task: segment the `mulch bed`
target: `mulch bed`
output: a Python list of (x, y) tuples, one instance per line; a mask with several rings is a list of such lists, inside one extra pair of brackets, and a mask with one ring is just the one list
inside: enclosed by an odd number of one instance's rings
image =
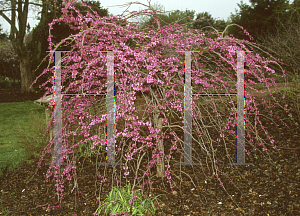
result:
[[(162, 202), (156, 208), (156, 215), (243, 215), (300, 215), (300, 203), (299, 199), (300, 191), (300, 147), (299, 142), (300, 122), (291, 101), (286, 98), (282, 99), (279, 95), (275, 95), (281, 105), (288, 104), (290, 111), (298, 125), (290, 124), (285, 120), (290, 128), (285, 127), (279, 120), (271, 116), (268, 110), (261, 105), (257, 106), (260, 113), (272, 118), (274, 122), (261, 115), (260, 119), (280, 151), (271, 149), (273, 145), (267, 146), (270, 157), (276, 164), (269, 162), (267, 154), (257, 153), (257, 159), (254, 158), (254, 152), (250, 150), (252, 154), (246, 157), (246, 162), (254, 163), (254, 166), (229, 166), (222, 147), (218, 148), (218, 166), (223, 172), (221, 178), (228, 195), (224, 190), (217, 178), (213, 177), (211, 170), (206, 166), (181, 167), (182, 182), (175, 176), (180, 176), (180, 167), (172, 166), (176, 162), (180, 161), (180, 155), (175, 156), (171, 166), (172, 174), (172, 183), (176, 185), (172, 194), (166, 179), (162, 180), (155, 176), (156, 166), (152, 170), (153, 192), (152, 197), (163, 193), (159, 198)], [(35, 157), (31, 166), (27, 161), (23, 161), (22, 167), (11, 172), (5, 170), (3, 175), (0, 179), (0, 189), (5, 191), (2, 205), (4, 209), (8, 208), (13, 215), (93, 215), (98, 206), (96, 194), (99, 194), (100, 180), (95, 183), (95, 158), (90, 159), (80, 158), (77, 164), (77, 172), (79, 189), (81, 193), (76, 195), (76, 212), (75, 208), (75, 193), (71, 191), (74, 185), (74, 181), (65, 181), (64, 189), (66, 194), (61, 204), (62, 208), (48, 212), (42, 209), (45, 204), (57, 205), (57, 197), (55, 193), (55, 178), (51, 177), (50, 182), (46, 182), (46, 175), (48, 167), (44, 164), (51, 162), (52, 156), (47, 153), (37, 175), (34, 175), (39, 159)], [(29, 95), (25, 98), (14, 91), (3, 98), (4, 92), (0, 90), (1, 102), (12, 102), (34, 100), (42, 96)], [(287, 118), (286, 112), (277, 106), (273, 109), (273, 115), (277, 115), (283, 118)], [(102, 188), (100, 201), (104, 200), (111, 188), (105, 183)], [(259, 135), (269, 143), (263, 130), (258, 127)], [(107, 182), (111, 182), (112, 168), (108, 168), (106, 174), (109, 178)], [(214, 140), (219, 137), (218, 131), (209, 135)], [(145, 171), (146, 163), (141, 163), (141, 169)], [(127, 179), (131, 180), (135, 178), (131, 172)], [(165, 142), (166, 149), (170, 149), (170, 142)], [(102, 165), (99, 170), (102, 175), (104, 170)], [(228, 194), (233, 195), (233, 200), (230, 199)], [(232, 142), (232, 149), (236, 144)], [(235, 169), (232, 174), (230, 169)], [(193, 184), (189, 177), (193, 178)], [(145, 189), (146, 195), (149, 190)]]

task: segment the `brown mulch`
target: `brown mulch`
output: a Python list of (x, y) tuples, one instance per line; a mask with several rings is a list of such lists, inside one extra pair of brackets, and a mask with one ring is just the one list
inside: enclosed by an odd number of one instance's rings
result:
[[(155, 176), (156, 168), (151, 169), (153, 196), (164, 194), (158, 198), (162, 201), (156, 208), (156, 215), (244, 215), (300, 215), (300, 203), (299, 199), (300, 191), (300, 147), (299, 143), (300, 121), (290, 99), (277, 96), (281, 105), (288, 104), (295, 121), (289, 123), (285, 111), (278, 107), (272, 108), (273, 115), (262, 105), (257, 106), (261, 114), (265, 114), (259, 118), (280, 150), (272, 150), (272, 145), (267, 146), (270, 157), (276, 164), (270, 163), (267, 155), (257, 152), (257, 159), (254, 158), (254, 150), (250, 150), (252, 154), (246, 157), (246, 162), (253, 162), (254, 166), (228, 166), (228, 162), (224, 148), (219, 147), (217, 152), (219, 169), (223, 170), (222, 181), (228, 193), (235, 196), (231, 200), (216, 178), (212, 176), (211, 170), (205, 166), (181, 167), (182, 183), (180, 179), (180, 167), (172, 165), (180, 160), (180, 155), (176, 153), (170, 163), (172, 174), (172, 182), (175, 186), (173, 194), (164, 178), (163, 181)], [(75, 181), (65, 181), (64, 189), (66, 193), (59, 209), (47, 213), (43, 208), (45, 204), (58, 205), (55, 185), (55, 178), (51, 177), (50, 182), (46, 182), (46, 175), (48, 167), (44, 164), (51, 162), (52, 156), (47, 153), (37, 175), (34, 175), (40, 158), (34, 158), (31, 166), (27, 160), (23, 162), (22, 167), (11, 172), (5, 170), (3, 175), (0, 179), (0, 190), (5, 191), (2, 203), (3, 209), (9, 209), (12, 215), (93, 215), (98, 206), (96, 194), (99, 194), (99, 178), (95, 185), (95, 158), (90, 159), (80, 158), (77, 164), (78, 188), (82, 193), (75, 192), (71, 193)], [(4, 93), (1, 89), (0, 94), (0, 103), (35, 100), (43, 95), (32, 94), (25, 97), (14, 91)], [(105, 183), (102, 188), (100, 201), (104, 200), (111, 188)], [(259, 136), (269, 143), (264, 131), (258, 126)], [(273, 116), (281, 116), (291, 129), (286, 127)], [(218, 131), (211, 131), (210, 137), (214, 140), (219, 137)], [(108, 182), (111, 182), (112, 167), (107, 169)], [(170, 150), (171, 142), (166, 141), (164, 148)], [(146, 163), (141, 163), (141, 169), (145, 171)], [(134, 179), (134, 175), (130, 171), (129, 180)], [(235, 153), (235, 142), (232, 142), (231, 147)], [(102, 165), (99, 170), (101, 174), (105, 173)], [(150, 190), (146, 188), (144, 193), (148, 194)], [(272, 118), (273, 122), (266, 117)], [(230, 173), (232, 167), (234, 172)], [(193, 178), (193, 183), (189, 177)], [(149, 158), (152, 155), (150, 151)], [(11, 96), (3, 96), (6, 94)]]

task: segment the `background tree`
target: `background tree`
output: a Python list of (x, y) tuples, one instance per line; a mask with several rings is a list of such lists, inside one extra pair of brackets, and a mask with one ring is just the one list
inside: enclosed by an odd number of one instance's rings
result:
[[(260, 44), (266, 44), (266, 41), (263, 39), (268, 35), (272, 35), (276, 34), (277, 29), (273, 26), (280, 26), (279, 20), (287, 19), (288, 15), (288, 12), (291, 8), (288, 1), (284, 0), (250, 0), (251, 5), (247, 5), (241, 1), (241, 4), (237, 4), (240, 9), (239, 13), (236, 9), (236, 14), (231, 13), (230, 17), (230, 21), (237, 24), (241, 26), (248, 31), (250, 35), (254, 38), (253, 42)], [(228, 33), (239, 39), (250, 40), (249, 36), (243, 33), (244, 30), (237, 27), (238, 26), (233, 26), (228, 29)], [(260, 56), (268, 58), (265, 53), (256, 48), (255, 52), (257, 52)], [(270, 68), (276, 69), (277, 65), (270, 64)], [(266, 50), (272, 50), (264, 48)], [(267, 74), (266, 77), (270, 77)]]
[[(158, 13), (158, 19), (159, 17), (161, 27), (168, 25), (173, 26), (176, 22), (180, 25), (187, 25), (188, 30), (195, 29), (201, 30), (201, 32), (208, 32), (215, 31), (211, 28), (205, 28), (209, 26), (213, 27), (222, 32), (228, 24), (232, 24), (229, 19), (225, 22), (224, 20), (217, 20), (212, 17), (212, 15), (207, 12), (198, 13), (196, 16), (196, 19), (201, 19), (202, 21), (198, 21), (193, 24), (191, 24), (195, 17), (195, 12), (193, 9), (192, 11), (188, 10), (184, 11), (177, 10), (169, 11), (165, 11), (164, 5), (155, 4), (151, 7), (163, 13)], [(153, 26), (156, 30), (158, 27), (154, 15), (150, 16), (148, 15), (141, 15), (134, 21), (138, 21), (138, 28), (143, 29), (149, 26), (147, 25)], [(225, 34), (228, 35), (228, 29)], [(143, 11), (140, 8), (139, 12)]]
[[(42, 6), (36, 3), (36, 1), (30, 2), (27, 0), (24, 2), (21, 0), (12, 0), (10, 1), (1, 1), (0, 15), (9, 23), (10, 27), (9, 39), (15, 52), (17, 53), (19, 60), (19, 69), (21, 85), (21, 92), (24, 93), (29, 92), (33, 92), (35, 88), (29, 89), (30, 85), (34, 79), (34, 75), (31, 70), (30, 58), (29, 58), (26, 46), (24, 43), (25, 31), (30, 29), (30, 27), (27, 23), (28, 11), (30, 3), (31, 5)], [(11, 17), (10, 19), (3, 13), (7, 11), (11, 11)], [(16, 27), (16, 22), (15, 24), (16, 16), (17, 11), (18, 25), (18, 30)]]
[[(33, 89), (29, 89), (29, 87), (34, 80), (34, 76), (31, 69), (30, 59), (25, 46), (23, 42), (25, 34), (28, 14), (29, 1), (25, 0), (23, 3), (22, 0), (11, 0), (10, 3), (11, 3), (10, 7), (11, 15), (11, 19), (8, 18), (3, 12), (8, 10), (0, 10), (0, 15), (9, 23), (11, 28), (9, 38), (12, 44), (13, 48), (18, 55), (19, 60), (20, 64), (21, 82), (21, 93), (32, 92), (35, 90)], [(16, 14), (16, 10), (18, 13), (18, 30), (15, 24)]]
[[(277, 23), (277, 10), (287, 11), (289, 7), (289, 3), (285, 0), (250, 0), (251, 6), (247, 5), (241, 1), (241, 4), (237, 4), (241, 10), (238, 13), (236, 9), (236, 14), (231, 13), (230, 18), (231, 22), (237, 24), (241, 26), (249, 32), (254, 38), (254, 42), (259, 42), (258, 36), (264, 32), (274, 33), (274, 27)], [(249, 40), (249, 36), (246, 35), (242, 32), (244, 31), (236, 26), (230, 28), (229, 33), (238, 39), (242, 39)]]
[[(187, 10), (185, 11), (175, 10), (168, 14), (158, 14), (158, 16), (161, 22), (161, 28), (167, 25), (172, 25), (176, 23), (177, 23), (180, 25), (184, 24), (188, 24), (192, 21), (188, 18), (192, 17), (192, 19), (195, 15), (195, 11), (191, 11)], [(157, 29), (158, 27), (156, 22), (153, 16), (152, 15), (145, 23), (147, 24), (153, 26)], [(146, 26), (145, 24), (143, 25), (141, 25), (141, 29), (145, 28)]]
[[(161, 27), (168, 25), (172, 25), (176, 23), (183, 25), (187, 25), (188, 29), (197, 29), (202, 31), (200, 32), (210, 32), (214, 30), (211, 28), (207, 28), (208, 25), (222, 32), (228, 24), (232, 24), (229, 18), (227, 21), (215, 19), (207, 12), (198, 13), (195, 18), (195, 10), (189, 11), (191, 10), (181, 11), (180, 10), (168, 11), (166, 13), (164, 6), (155, 4), (152, 7), (157, 10), (159, 10), (164, 13), (158, 14), (158, 18), (160, 19), (161, 23)], [(139, 28), (142, 29), (147, 27), (147, 25), (153, 26), (158, 29), (158, 27), (153, 15), (149, 19), (149, 16), (143, 15), (137, 18)], [(191, 24), (195, 19), (199, 19), (203, 21), (198, 21), (193, 24)], [(229, 31), (227, 30), (224, 35), (228, 35)]]
[(261, 41), (259, 45), (266, 49), (271, 54), (284, 62), (283, 68), (295, 75), (295, 74), (299, 75), (300, 55), (299, 46), (300, 48), (300, 27), (299, 29), (300, 21), (300, 14), (295, 3), (292, 7), (288, 12), (282, 11), (284, 14), (284, 16), (277, 16), (277, 24), (275, 28), (273, 28), (277, 31), (273, 34), (269, 33), (262, 34), (258, 36), (258, 40)]
[(192, 29), (196, 29), (201, 30), (206, 33), (214, 31), (211, 27), (212, 27), (218, 30), (218, 31), (222, 31), (225, 29), (226, 25), (227, 22), (223, 21), (225, 20), (217, 20), (214, 18), (213, 18), (211, 14), (207, 12), (202, 12), (197, 14), (195, 20), (198, 19), (200, 19), (200, 21), (195, 22), (191, 27)]
[[(1, 1), (1, 3), (0, 15), (10, 24), (11, 28), (9, 38), (12, 44), (13, 48), (17, 54), (20, 61), (21, 93), (30, 92), (34, 92), (34, 88), (29, 89), (29, 87), (32, 83), (34, 79), (42, 70), (34, 72), (37, 66), (47, 54), (46, 51), (48, 49), (47, 40), (49, 33), (49, 28), (48, 23), (52, 22), (54, 17), (58, 18), (61, 14), (62, 0), (58, 0), (57, 2), (49, 0), (42, 0), (42, 5), (36, 0), (29, 2), (29, 0), (21, 1), (23, 0), (13, 0), (9, 1)], [(27, 24), (28, 8), (30, 4), (34, 6), (42, 7), (41, 15), (39, 24), (31, 32), (31, 43), (26, 44), (24, 39), (26, 31), (30, 30), (30, 26)], [(62, 24), (54, 25), (53, 34), (54, 35), (53, 43), (59, 42), (62, 39), (72, 34), (80, 32), (72, 30), (68, 25)], [(82, 1), (91, 6), (93, 11), (97, 11), (100, 17), (108, 15), (107, 9), (100, 9), (100, 3), (96, 1), (88, 1)], [(88, 12), (81, 11), (87, 7), (83, 7), (78, 3), (74, 6), (85, 14)], [(11, 11), (11, 17), (10, 19), (3, 13), (6, 11)], [(17, 16), (18, 20), (18, 30), (16, 27), (15, 20)], [(71, 47), (64, 47), (62, 49), (66, 50)], [(16, 11), (19, 13), (16, 15)]]
[(3, 30), (0, 24), (0, 68), (1, 68), (0, 72), (0, 76), (12, 78), (14, 82), (14, 87), (16, 84), (16, 79), (20, 79), (20, 75), (18, 72), (19, 67), (18, 66), (19, 63), (18, 56), (14, 50), (11, 43), (9, 39), (8, 33), (3, 33)]
[[(136, 23), (137, 22), (138, 22), (137, 26), (139, 29), (143, 29), (147, 27), (146, 23), (147, 24), (153, 25), (155, 26), (155, 24), (157, 29), (157, 23), (153, 24), (154, 18), (148, 14), (144, 14), (146, 15), (139, 15), (139, 16), (134, 18)], [(158, 11), (162, 12), (158, 14), (158, 17), (163, 20), (161, 24), (162, 26), (167, 24), (165, 22), (167, 15), (167, 14), (163, 5), (159, 4), (158, 4), (151, 5), (151, 7), (156, 10), (160, 10)], [(140, 12), (145, 9), (139, 9), (138, 13), (139, 12)]]
[[(49, 28), (48, 23), (52, 22), (53, 18), (59, 18), (62, 14), (61, 10), (64, 6), (62, 4), (62, 0), (57, 0), (56, 2), (52, 1), (43, 1), (42, 10), (37, 14), (41, 14), (38, 18), (40, 21), (38, 25), (31, 31), (32, 36), (32, 40), (27, 46), (29, 52), (31, 57), (32, 63), (32, 67), (35, 71), (35, 77), (39, 76), (48, 65), (46, 62), (43, 62), (43, 58), (49, 54), (48, 43)], [(53, 35), (52, 42), (55, 44), (72, 34), (74, 35), (80, 32), (76, 30), (70, 28), (70, 26), (63, 23), (59, 23), (54, 25), (51, 31)], [(101, 8), (100, 3), (96, 1), (86, 0), (88, 1), (80, 1), (90, 6), (91, 6), (92, 10), (90, 13), (94, 13), (92, 11), (96, 11), (100, 17), (108, 16), (108, 10)], [(80, 2), (76, 3), (75, 8), (79, 10), (82, 14), (86, 15), (88, 8), (82, 6)], [(49, 78), (50, 74), (47, 76), (42, 76), (37, 82), (38, 84), (43, 83)], [(59, 50), (70, 50), (72, 45), (64, 45), (63, 47), (59, 48)], [(77, 14), (78, 13), (74, 12), (76, 18)]]

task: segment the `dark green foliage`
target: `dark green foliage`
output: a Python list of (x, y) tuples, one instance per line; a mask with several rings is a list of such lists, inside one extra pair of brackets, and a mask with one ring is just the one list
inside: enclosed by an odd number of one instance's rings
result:
[[(11, 86), (15, 86), (16, 82), (16, 80), (20, 80), (19, 65), (19, 60), (17, 55), (13, 48), (11, 43), (8, 38), (8, 35), (5, 33), (1, 33), (2, 31), (1, 24), (0, 27), (0, 76), (2, 76), (4, 81), (6, 82), (5, 87), (8, 84)], [(7, 77), (12, 78), (8, 80), (14, 80), (12, 84), (11, 82), (7, 83), (4, 78)]]
[[(238, 5), (241, 10), (234, 15), (232, 13), (230, 17), (232, 22), (237, 24), (241, 26), (249, 32), (251, 36), (253, 36), (255, 42), (259, 42), (257, 36), (268, 32), (272, 34), (276, 30), (274, 27), (277, 23), (276, 19), (279, 13), (277, 12), (286, 10), (290, 7), (286, 0), (250, 0), (251, 4), (250, 6), (242, 2)], [(236, 26), (230, 28), (229, 32), (236, 38), (241, 39), (249, 40), (249, 36), (244, 33), (243, 30)]]
[[(37, 26), (33, 28), (32, 32), (32, 40), (27, 46), (29, 52), (31, 57), (33, 70), (35, 70), (35, 77), (39, 76), (48, 65), (49, 58), (45, 59), (47, 60), (43, 62), (43, 58), (49, 54), (49, 47), (49, 41), (47, 41), (49, 34), (49, 27), (48, 23), (51, 23), (54, 18), (58, 19), (62, 14), (61, 10), (64, 6), (61, 1), (57, 1), (55, 9), (52, 3), (49, 5), (45, 23), (41, 22)], [(67, 24), (63, 22), (56, 22), (56, 24), (52, 26), (53, 28), (51, 31), (52, 36), (51, 40), (55, 46), (63, 39), (68, 37), (72, 34), (74, 35), (79, 32), (79, 30), (75, 30)], [(81, 1), (92, 7), (92, 12), (88, 7), (83, 6), (79, 3), (76, 4), (75, 7), (77, 9), (84, 15), (86, 15), (88, 10), (94, 15), (93, 11), (97, 12), (100, 18), (108, 15), (107, 9), (102, 9), (99, 2), (87, 0), (88, 1)], [(37, 84), (42, 84), (47, 80), (53, 75), (48, 73), (47, 75), (43, 75), (37, 80)], [(71, 50), (71, 44), (67, 45), (66, 46), (64, 42), (57, 50)], [(77, 13), (73, 10), (73, 15), (76, 19)], [(53, 64), (49, 66), (53, 66)]]
[[(158, 14), (158, 19), (159, 17), (161, 27), (164, 27), (168, 25), (173, 26), (176, 22), (180, 25), (184, 25), (189, 29), (197, 29), (201, 31), (199, 32), (214, 32), (214, 29), (206, 26), (210, 26), (213, 27), (221, 33), (229, 23), (229, 21), (225, 22), (224, 20), (217, 20), (212, 17), (212, 15), (207, 12), (198, 13), (195, 18), (194, 20), (195, 15), (195, 11), (193, 9), (192, 11), (188, 10), (184, 11), (177, 10), (167, 14)], [(156, 21), (153, 16), (151, 18), (142, 25), (140, 25), (140, 29), (145, 29), (148, 25), (153, 26), (154, 26), (155, 30), (158, 26)], [(202, 21), (196, 21), (193, 25), (192, 23), (195, 19), (200, 19)], [(228, 35), (228, 31), (226, 31), (224, 35)], [(210, 38), (215, 37), (213, 36), (209, 36)]]
[(202, 21), (196, 21), (193, 25), (192, 27), (195, 29), (201, 30), (201, 31), (205, 32), (209, 32), (213, 31), (213, 29), (207, 26), (215, 27), (214, 25), (216, 21), (215, 20), (212, 16), (212, 15), (207, 12), (197, 13), (196, 19), (200, 19)]
[[(177, 10), (176, 10), (167, 15), (165, 14), (157, 14), (158, 17), (160, 21), (161, 28), (167, 25), (172, 25), (177, 21), (179, 22), (176, 22), (180, 25), (187, 24), (191, 22), (189, 18), (190, 17), (194, 17), (194, 15), (195, 11), (191, 11), (187, 10), (184, 12)], [(154, 26), (156, 30), (158, 28), (157, 23), (153, 16), (149, 19), (149, 20), (145, 22), (146, 25), (142, 25), (140, 28), (143, 29), (147, 27), (147, 26), (148, 25), (153, 26)]]

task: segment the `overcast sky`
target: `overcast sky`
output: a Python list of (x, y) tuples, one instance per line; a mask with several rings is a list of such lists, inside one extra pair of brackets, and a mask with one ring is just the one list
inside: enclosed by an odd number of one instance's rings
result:
[[(186, 9), (195, 11), (195, 15), (202, 12), (209, 12), (214, 19), (223, 19), (226, 21), (231, 12), (235, 14), (235, 9), (239, 10), (237, 3), (241, 3), (241, 0), (161, 0), (159, 1), (151, 0), (151, 5), (158, 4), (163, 5), (166, 11), (173, 10), (177, 10), (185, 11)], [(120, 14), (129, 6), (120, 7), (122, 6), (114, 6), (119, 5), (125, 4), (130, 2), (132, 0), (100, 0), (101, 7), (108, 9), (109, 13), (116, 15)], [(30, 25), (31, 29), (37, 25), (39, 21), (36, 19), (37, 11), (36, 13), (31, 10), (29, 12), (28, 21)], [(138, 4), (134, 4), (127, 10), (132, 11), (137, 11), (142, 10), (147, 8), (142, 5)], [(2, 25), (3, 30), (9, 32), (10, 28), (9, 24), (0, 16), (0, 21)], [(148, 0), (135, 0), (138, 2), (148, 5)], [(244, 0), (242, 1), (248, 5), (250, 5), (249, 0)], [(10, 18), (10, 12), (5, 12), (6, 15)], [(42, 9), (39, 7), (35, 7), (31, 6), (28, 8), (37, 8), (40, 10)], [(135, 19), (131, 19), (128, 21), (136, 21)], [(18, 24), (16, 27), (18, 28)]]
[[(226, 20), (230, 16), (230, 12), (235, 13), (235, 8), (239, 10), (237, 3), (240, 3), (241, 0), (183, 0), (164, 0), (158, 1), (152, 0), (150, 5), (158, 4), (164, 6), (166, 11), (172, 10), (176, 10), (185, 11), (186, 9), (195, 11), (195, 14), (202, 12), (209, 12), (214, 18), (218, 18)], [(115, 15), (120, 14), (128, 7), (122, 7), (118, 6), (114, 7), (109, 7), (109, 6), (126, 4), (126, 3), (131, 1), (109, 0), (111, 1), (100, 1), (102, 6), (109, 9), (109, 12)], [(137, 11), (142, 10), (147, 8), (140, 4), (134, 4), (127, 10), (132, 11)], [(140, 0), (141, 3), (148, 5), (148, 0)], [(250, 0), (243, 0), (243, 3), (250, 4)]]

